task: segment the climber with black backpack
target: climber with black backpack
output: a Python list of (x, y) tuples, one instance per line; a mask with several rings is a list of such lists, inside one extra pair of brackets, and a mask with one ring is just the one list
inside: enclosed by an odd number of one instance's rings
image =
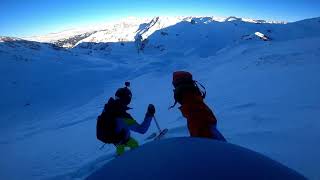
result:
[[(204, 100), (206, 93), (204, 86), (194, 80), (191, 73), (184, 71), (177, 71), (173, 73), (173, 79), (172, 83), (174, 87), (174, 97), (175, 101), (174, 105), (169, 108), (173, 108), (178, 102), (181, 106), (179, 108), (183, 115), (187, 120), (188, 129), (191, 137), (198, 137), (209, 138), (218, 140), (222, 141), (226, 141), (222, 134), (218, 131), (217, 127), (217, 120), (214, 114), (210, 108), (205, 104)], [(203, 90), (202, 92), (198, 85), (198, 83)]]
[(97, 139), (107, 144), (112, 144), (116, 146), (117, 155), (120, 155), (124, 153), (126, 147), (133, 149), (139, 146), (138, 142), (130, 136), (130, 130), (143, 134), (149, 129), (152, 118), (153, 119), (155, 112), (155, 108), (153, 104), (149, 104), (144, 120), (141, 124), (137, 123), (127, 111), (127, 110), (132, 109), (127, 106), (131, 103), (132, 94), (129, 88), (130, 84), (129, 82), (126, 82), (124, 87), (117, 90), (115, 94), (115, 98), (111, 97), (105, 105), (103, 111), (100, 116), (98, 116), (97, 120), (96, 133)]

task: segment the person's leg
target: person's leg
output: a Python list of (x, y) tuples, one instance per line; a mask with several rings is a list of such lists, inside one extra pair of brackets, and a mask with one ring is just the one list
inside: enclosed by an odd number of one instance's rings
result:
[(126, 147), (129, 147), (131, 149), (137, 148), (139, 145), (137, 141), (131, 137), (127, 143), (126, 142)]
[(123, 144), (118, 144), (120, 145), (116, 145), (116, 153), (118, 156), (122, 155), (125, 151), (125, 146), (127, 145)]
[(118, 156), (122, 155), (125, 151), (125, 148), (128, 147), (131, 149), (137, 148), (139, 145), (137, 141), (131, 137), (130, 138), (125, 144), (122, 144), (116, 145), (116, 152)]

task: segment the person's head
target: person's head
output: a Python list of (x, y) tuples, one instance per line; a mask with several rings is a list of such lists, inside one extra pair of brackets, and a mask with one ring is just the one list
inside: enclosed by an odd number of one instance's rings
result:
[(184, 92), (189, 89), (194, 87), (194, 82), (192, 78), (192, 74), (188, 72), (184, 71), (177, 71), (173, 73), (173, 76), (172, 83), (174, 87), (174, 97), (175, 101), (179, 103), (180, 105), (182, 102), (182, 96), (183, 92)]
[[(183, 103), (183, 97), (185, 93), (189, 93), (202, 96), (204, 98), (206, 93), (199, 90), (201, 89), (198, 88), (197, 81), (193, 80), (192, 74), (186, 71), (177, 71), (173, 73), (173, 78), (172, 83), (174, 87), (174, 96), (175, 102), (173, 106), (170, 107), (174, 107), (178, 101), (179, 105)], [(201, 84), (200, 85), (204, 88)]]
[(129, 82), (125, 82), (125, 87), (121, 88), (118, 89), (115, 94), (116, 99), (120, 101), (122, 104), (126, 105), (126, 106), (130, 104), (132, 96), (132, 94), (129, 88), (130, 87), (130, 83)]
[(194, 82), (193, 77), (192, 79), (192, 74), (186, 71), (177, 71), (173, 73), (173, 78), (172, 83), (175, 88), (176, 88), (181, 85), (184, 84), (193, 84)]

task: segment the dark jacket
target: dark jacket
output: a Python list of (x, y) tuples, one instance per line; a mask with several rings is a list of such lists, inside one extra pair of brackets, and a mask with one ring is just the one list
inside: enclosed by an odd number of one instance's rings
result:
[(127, 110), (132, 109), (124, 105), (118, 100), (116, 100), (112, 98), (110, 98), (107, 104), (106, 104), (103, 112), (113, 121), (111, 126), (112, 126), (116, 136), (117, 136), (119, 140), (119, 144), (126, 143), (130, 138), (130, 130), (143, 134), (147, 131), (151, 123), (152, 117), (150, 116), (145, 116), (144, 120), (141, 124), (137, 123), (134, 119), (127, 111)]

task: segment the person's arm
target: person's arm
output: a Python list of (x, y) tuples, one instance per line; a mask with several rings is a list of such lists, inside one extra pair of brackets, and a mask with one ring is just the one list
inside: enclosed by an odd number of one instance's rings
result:
[(137, 123), (137, 122), (129, 126), (129, 129), (133, 131), (137, 132), (141, 134), (143, 134), (149, 129), (151, 122), (151, 121), (153, 117), (151, 116), (145, 116), (144, 121), (140, 124)]
[(129, 127), (130, 130), (143, 134), (149, 129), (151, 122), (152, 119), (155, 113), (155, 108), (151, 103), (148, 107), (148, 109), (143, 122), (140, 124), (138, 124), (135, 120), (135, 123), (132, 123)]

